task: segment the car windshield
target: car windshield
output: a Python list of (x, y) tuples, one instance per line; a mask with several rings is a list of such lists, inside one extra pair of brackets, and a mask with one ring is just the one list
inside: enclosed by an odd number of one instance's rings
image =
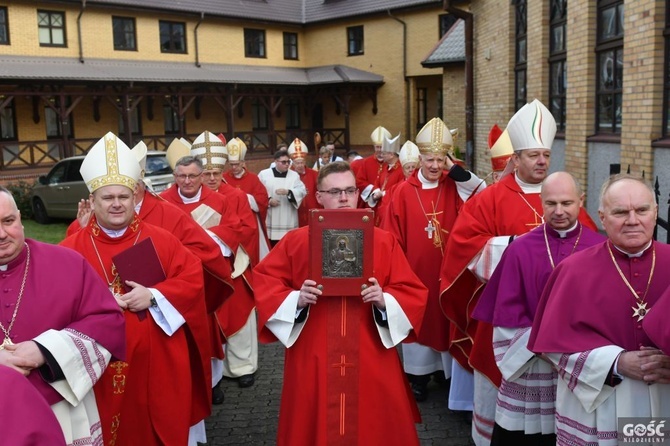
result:
[(153, 176), (158, 175), (171, 174), (172, 170), (165, 156), (161, 155), (151, 156), (151, 155), (147, 157), (145, 172), (145, 176)]

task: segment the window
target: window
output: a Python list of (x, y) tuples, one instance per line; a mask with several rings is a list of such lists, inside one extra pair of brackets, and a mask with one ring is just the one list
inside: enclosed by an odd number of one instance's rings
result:
[(526, 104), (526, 80), (527, 58), (527, 15), (526, 0), (515, 0), (515, 109), (518, 110)]
[(5, 108), (0, 111), (0, 140), (16, 140), (16, 122), (14, 108), (14, 103), (12, 100), (11, 104), (8, 104)]
[(421, 129), (427, 122), (427, 88), (417, 88), (417, 129)]
[(265, 31), (256, 29), (244, 29), (245, 53), (245, 57), (262, 58), (266, 58), (265, 37)]
[(175, 97), (166, 97), (163, 107), (164, 127), (166, 134), (179, 134), (180, 130), (180, 123), (179, 116), (175, 108), (171, 106), (168, 102), (172, 102), (176, 106), (177, 98)]
[(136, 35), (135, 20), (134, 18), (120, 17), (112, 17), (113, 27), (113, 36), (114, 50), (122, 50), (133, 51), (137, 50), (136, 41)]
[(286, 102), (286, 129), (298, 129), (301, 127), (300, 116), (300, 102), (296, 99), (288, 99)]
[[(139, 105), (132, 110), (130, 114), (131, 132), (133, 136), (141, 134), (141, 116), (140, 109)], [(119, 135), (125, 135), (125, 125), (124, 120), (122, 114), (119, 114)]]
[(550, 44), (549, 55), (550, 71), (549, 88), (550, 110), (556, 122), (558, 132), (565, 132), (566, 114), (567, 63), (566, 44), (567, 0), (551, 0), (550, 5)]
[(436, 101), (437, 99), (437, 114), (436, 116), (443, 120), (444, 119), (443, 112), (443, 88), (442, 90), (441, 88), (437, 90)]
[(37, 10), (38, 26), (38, 33), (40, 46), (55, 46), (66, 47), (65, 16), (64, 12)]
[(10, 44), (9, 37), (9, 33), (8, 16), (7, 7), (0, 7), (0, 44)]
[(356, 26), (347, 28), (348, 48), (348, 56), (356, 55), (360, 55), (364, 54), (364, 31), (363, 26)]
[(257, 98), (252, 101), (252, 126), (253, 130), (266, 130), (269, 128), (268, 124), (269, 118), (267, 109), (264, 106)]
[[(62, 122), (56, 110), (60, 110), (60, 97), (52, 97), (50, 102), (54, 108), (45, 105), (45, 115), (46, 133), (48, 139), (58, 139), (64, 137), (64, 129), (68, 138), (72, 138), (74, 125), (72, 121), (73, 119), (73, 114), (71, 113), (66, 120)], [(71, 105), (71, 101), (69, 97), (67, 97), (65, 106), (68, 107)]]
[(596, 49), (596, 74), (597, 78), (596, 91), (596, 133), (621, 133), (621, 109), (622, 105), (623, 71), (624, 24), (623, 10), (624, 4), (623, 0), (598, 0), (598, 14)]
[(450, 14), (443, 14), (439, 16), (439, 38), (442, 38), (451, 28), (457, 20), (457, 18)]
[(161, 53), (186, 53), (185, 27), (185, 23), (181, 22), (177, 22), (159, 21)]
[(297, 33), (283, 32), (284, 50), (284, 59), (291, 60), (298, 60), (298, 37)]

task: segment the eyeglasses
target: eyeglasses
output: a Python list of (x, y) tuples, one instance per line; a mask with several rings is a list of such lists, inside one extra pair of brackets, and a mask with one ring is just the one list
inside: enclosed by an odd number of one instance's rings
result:
[(353, 196), (359, 192), (359, 189), (355, 187), (351, 187), (344, 189), (334, 188), (327, 190), (320, 190), (317, 192), (324, 193), (325, 193), (329, 195), (333, 198), (337, 198), (341, 196), (342, 193), (344, 193), (348, 196)]
[(281, 164), (285, 165), (290, 163), (290, 160), (280, 160), (275, 162), (277, 163), (275, 164)]
[(184, 181), (187, 179), (191, 180), (192, 181), (201, 176), (202, 174), (202, 172), (198, 174), (187, 174), (189, 175), (183, 174), (176, 174), (174, 175), (176, 179), (183, 181)]
[(206, 177), (217, 178), (222, 176), (222, 172), (220, 171), (210, 171), (208, 172), (203, 172)]

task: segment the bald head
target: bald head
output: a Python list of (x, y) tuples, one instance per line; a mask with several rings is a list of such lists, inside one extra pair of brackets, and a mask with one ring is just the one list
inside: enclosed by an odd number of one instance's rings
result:
[(542, 183), (541, 196), (545, 222), (551, 227), (556, 230), (567, 230), (575, 226), (583, 203), (584, 195), (579, 184), (573, 176), (566, 172), (555, 172), (547, 177)]

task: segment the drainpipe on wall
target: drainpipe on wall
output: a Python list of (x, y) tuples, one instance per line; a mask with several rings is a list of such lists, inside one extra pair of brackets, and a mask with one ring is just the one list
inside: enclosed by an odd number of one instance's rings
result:
[(391, 10), (387, 10), (389, 16), (401, 24), (403, 28), (403, 75), (405, 86), (405, 127), (406, 139), (413, 139), (410, 127), (410, 91), (409, 80), (407, 74), (407, 27), (406, 22), (392, 15)]
[(199, 68), (201, 67), (201, 65), (199, 61), (199, 55), (198, 34), (198, 29), (200, 25), (204, 19), (204, 12), (201, 12), (201, 16), (194, 29), (194, 33), (195, 53), (195, 66)]
[(82, 0), (80, 11), (77, 17), (77, 27), (78, 37), (79, 55), (79, 59), (80, 63), (84, 63), (83, 51), (83, 47), (81, 27), (81, 18), (83, 14), (86, 7), (86, 0)]
[(465, 26), (465, 71), (466, 95), (466, 164), (470, 170), (474, 172), (476, 165), (476, 158), (474, 152), (474, 82), (473, 59), (474, 54), (473, 45), (473, 17), (472, 13), (459, 9), (452, 5), (452, 0), (444, 0), (444, 10), (458, 18), (464, 20)]

